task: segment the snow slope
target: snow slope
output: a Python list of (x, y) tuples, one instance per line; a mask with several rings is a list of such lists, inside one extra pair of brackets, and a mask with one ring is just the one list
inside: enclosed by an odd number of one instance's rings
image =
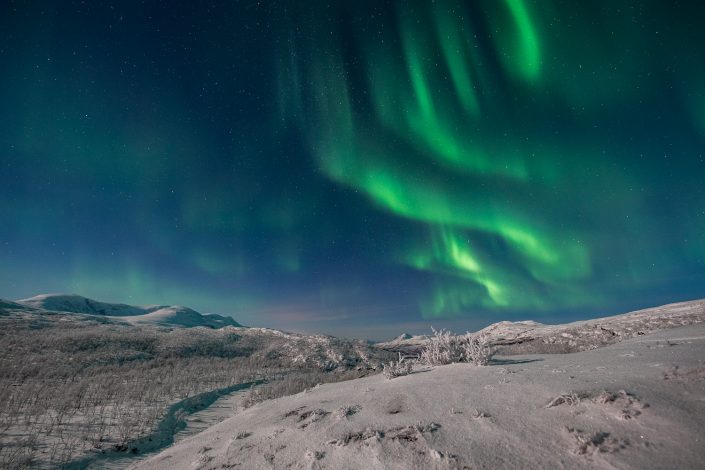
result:
[[(614, 316), (593, 319), (557, 325), (548, 325), (529, 320), (512, 322), (508, 321), (497, 322), (479, 331), (485, 335), (506, 354), (539, 353), (565, 353), (589, 350), (662, 329), (705, 322), (705, 299), (675, 303)], [(391, 341), (382, 343), (375, 343), (375, 347), (385, 350), (410, 354), (418, 353), (429, 338), (425, 336), (415, 336), (403, 335)]]
[(214, 314), (204, 315), (187, 307), (175, 306), (154, 306), (140, 307), (123, 304), (105, 303), (77, 295), (57, 294), (44, 294), (29, 298), (16, 301), (16, 304), (36, 309), (53, 312), (60, 312), (100, 316), (137, 325), (151, 325), (173, 327), (199, 327), (220, 328), (226, 326), (241, 326), (233, 318)]
[(321, 385), (305, 393), (261, 403), (135, 466), (140, 469), (249, 468), (375, 469), (536, 468), (618, 468), (623, 469), (702, 468), (705, 453), (705, 323), (639, 336), (595, 350), (566, 354), (502, 357), (486, 368), (460, 364), (417, 370), (411, 375), (389, 380), (380, 375), (341, 383)]
[(225, 326), (241, 326), (231, 318), (213, 314), (205, 315), (199, 313), (189, 308), (177, 306), (170, 306), (168, 307), (162, 307), (156, 310), (141, 315), (125, 316), (111, 316), (111, 318), (128, 322), (132, 324), (140, 325), (144, 325), (148, 324), (162, 326), (199, 327), (221, 328)]
[(69, 294), (42, 294), (30, 298), (15, 301), (20, 304), (45, 310), (53, 311), (88, 314), (95, 315), (125, 316), (136, 315), (141, 315), (159, 307), (137, 307), (121, 304), (106, 303), (97, 301), (77, 295)]

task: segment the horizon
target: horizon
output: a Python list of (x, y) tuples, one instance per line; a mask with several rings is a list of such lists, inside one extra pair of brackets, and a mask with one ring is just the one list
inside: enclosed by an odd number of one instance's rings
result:
[[(43, 296), (73, 296), (103, 303), (128, 305), (134, 307), (182, 307), (189, 308), (202, 315), (216, 314), (232, 318), (244, 328), (267, 328), (292, 333), (311, 335), (327, 335), (350, 340), (359, 340), (379, 343), (395, 339), (405, 334), (409, 334), (413, 336), (430, 336), (434, 330), (447, 330), (454, 334), (474, 333), (492, 324), (505, 321), (513, 322), (535, 320), (521, 316), (515, 318), (509, 317), (492, 322), (469, 328), (467, 320), (445, 321), (440, 326), (429, 323), (420, 322), (395, 325), (387, 325), (381, 328), (377, 327), (372, 327), (353, 329), (347, 328), (337, 335), (335, 331), (311, 330), (307, 329), (287, 328), (280, 325), (268, 325), (246, 324), (235, 317), (217, 312), (202, 311), (187, 305), (153, 303), (134, 305), (116, 300), (111, 300), (89, 298), (75, 293), (43, 293), (19, 299), (0, 299), (18, 302), (29, 300)], [(627, 311), (581, 314), (569, 316), (558, 316), (545, 318), (541, 324), (550, 325), (559, 325), (579, 321), (603, 318), (617, 315), (633, 313), (640, 310), (663, 307), (669, 305), (696, 301), (704, 299), (693, 298), (680, 300), (661, 305), (646, 305)], [(405, 331), (404, 327), (408, 327)]]
[(228, 316), (245, 325), (386, 341), (403, 333), (422, 334), (432, 327), (471, 332), (505, 319), (556, 323), (607, 316), (705, 296), (705, 87), (703, 6), (620, 0), (593, 5), (578, 1), (378, 2), (365, 0), (357, 3), (286, 2), (99, 4), (30, 2), (0, 5), (0, 101), (0, 214), (0, 298), (20, 299), (47, 292), (73, 292), (92, 299), (136, 305), (181, 305), (201, 312)]

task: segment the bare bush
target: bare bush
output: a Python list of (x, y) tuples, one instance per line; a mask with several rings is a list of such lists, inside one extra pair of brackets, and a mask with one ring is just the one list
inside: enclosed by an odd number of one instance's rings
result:
[(549, 408), (565, 404), (571, 406), (576, 405), (580, 403), (582, 397), (578, 394), (574, 392), (559, 395), (551, 400), (546, 406), (546, 408)]
[(0, 446), (0, 468), (31, 468), (35, 461), (37, 452), (37, 435), (28, 435), (30, 436), (17, 437), (7, 444)]
[(413, 369), (413, 360), (405, 359), (400, 352), (399, 357), (397, 361), (392, 361), (389, 363), (384, 365), (383, 372), (384, 377), (390, 380), (397, 377), (409, 375)]
[[(29, 465), (54, 468), (69, 467), (86, 456), (110, 450), (126, 451), (134, 448), (135, 443), (153, 433), (166, 417), (168, 408), (178, 402), (205, 393), (259, 380), (272, 380), (252, 398), (253, 402), (299, 392), (316, 384), (359, 377), (388, 357), (364, 344), (353, 344), (344, 340), (306, 339), (300, 347), (292, 344), (291, 337), (275, 333), (200, 329), (166, 329), (106, 323), (88, 317), (62, 314), (29, 314), (13, 313), (3, 316), (0, 307), (0, 468), (21, 468)], [(298, 356), (315, 360), (297, 361)]]

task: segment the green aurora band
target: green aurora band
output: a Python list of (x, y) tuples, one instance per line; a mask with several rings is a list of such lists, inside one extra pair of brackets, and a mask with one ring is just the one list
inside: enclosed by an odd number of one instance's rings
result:
[[(379, 209), (413, 221), (426, 228), (400, 242), (399, 252), (390, 254), (388, 260), (433, 275), (433, 292), (420, 294), (419, 303), (423, 317), (449, 317), (477, 309), (545, 310), (565, 307), (597, 305), (606, 294), (592, 279), (596, 270), (604, 275), (606, 258), (622, 267), (612, 274), (629, 282), (650, 280), (649, 263), (643, 256), (659, 244), (638, 235), (656, 224), (647, 214), (643, 179), (636, 159), (620, 167), (613, 158), (620, 148), (606, 149), (601, 142), (610, 138), (587, 124), (619, 113), (620, 107), (638, 98), (633, 87), (624, 86), (641, 59), (633, 57), (601, 75), (612, 80), (610, 86), (594, 77), (604, 64), (623, 59), (623, 48), (607, 51), (608, 45), (595, 39), (592, 52), (581, 44), (580, 30), (557, 26), (546, 19), (573, 17), (590, 7), (556, 2), (533, 3), (522, 0), (464, 2), (452, 1), (398, 3), (396, 22), (356, 30), (342, 18), (356, 15), (342, 8), (339, 21), (354, 32), (354, 42), (313, 25), (297, 38), (293, 33), (280, 57), (280, 105), (284, 116), (298, 125), (320, 167), (331, 180), (361, 192)], [(604, 30), (618, 30), (618, 39), (635, 41), (642, 33), (616, 14), (602, 24)], [(616, 232), (633, 241), (628, 244), (609, 239)], [(671, 262), (662, 259), (658, 266), (667, 273)], [(565, 116), (566, 126), (554, 124)], [(702, 106), (692, 112), (702, 117)], [(702, 242), (702, 232), (693, 236)]]
[(0, 17), (0, 103), (0, 281), (2, 298), (20, 298), (44, 292), (72, 292), (106, 301), (181, 304), (206, 313), (230, 314), (243, 324), (378, 339), (428, 330), (428, 325), (471, 330), (499, 320), (528, 319), (561, 322), (704, 296), (705, 264), (705, 6), (697, 2), (668, 3), (661, 0), (402, 0), (222, 2), (167, 4), (156, 2), (66, 2), (5, 2)]

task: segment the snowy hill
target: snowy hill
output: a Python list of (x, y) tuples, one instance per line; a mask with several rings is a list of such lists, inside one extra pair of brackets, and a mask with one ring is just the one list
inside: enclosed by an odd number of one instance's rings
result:
[(175, 306), (151, 306), (141, 307), (121, 304), (101, 302), (77, 295), (67, 294), (43, 294), (26, 299), (18, 300), (12, 304), (53, 312), (59, 312), (99, 316), (134, 324), (180, 327), (200, 327), (219, 328), (226, 326), (241, 326), (233, 318), (214, 314), (204, 315), (187, 307)]
[(240, 326), (236, 321), (231, 318), (214, 314), (203, 315), (189, 308), (177, 306), (169, 306), (167, 307), (161, 307), (156, 310), (141, 315), (123, 316), (109, 316), (111, 318), (128, 322), (134, 324), (139, 324), (143, 325), (148, 324), (162, 326), (199, 327), (221, 328), (225, 326)]
[(7, 309), (12, 310), (23, 309), (26, 307), (22, 305), (15, 302), (9, 301), (2, 299), (0, 299), (0, 309)]
[(705, 426), (705, 365), (705, 324), (644, 334), (604, 348), (572, 354), (527, 355), (519, 360), (503, 357), (488, 367), (457, 364), (433, 368), (419, 367), (410, 375), (387, 381), (381, 374), (351, 381), (322, 385), (303, 393), (266, 402), (237, 413), (228, 419), (136, 465), (134, 469), (165, 470), (212, 468), (410, 469), (517, 468), (622, 468), (626, 469), (701, 468), (705, 457), (702, 437)]
[(428, 339), (427, 335), (421, 335), (413, 336), (407, 333), (403, 333), (392, 340), (385, 342), (376, 343), (374, 346), (380, 349), (395, 352), (399, 352), (403, 354), (417, 354), (425, 345)]
[[(499, 347), (502, 354), (547, 353), (565, 353), (589, 350), (662, 329), (705, 322), (705, 299), (669, 304), (613, 316), (580, 321), (556, 325), (547, 325), (530, 320), (522, 321), (502, 321), (488, 326), (478, 332), (487, 336), (494, 345)], [(404, 334), (391, 341), (373, 344), (376, 348), (407, 354), (418, 354), (428, 340), (428, 336), (412, 336)]]
[(402, 334), (393, 340), (394, 341), (402, 341), (407, 340), (412, 338), (412, 334), (411, 336), (409, 333), (404, 333)]

